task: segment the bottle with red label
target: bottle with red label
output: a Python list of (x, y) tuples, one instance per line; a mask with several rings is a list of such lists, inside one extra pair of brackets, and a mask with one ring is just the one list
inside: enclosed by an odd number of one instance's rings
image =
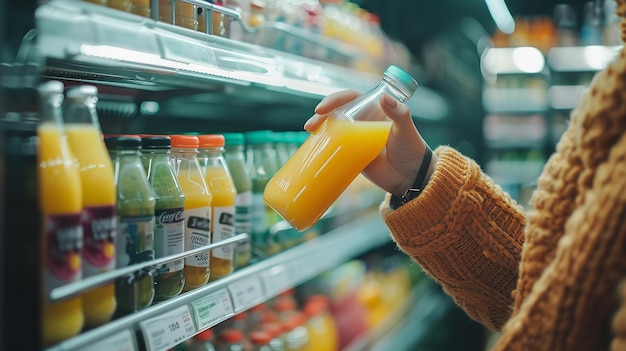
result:
[(78, 296), (60, 301), (49, 301), (50, 292), (54, 289), (80, 280), (82, 276), (82, 263), (81, 252), (83, 244), (83, 229), (81, 220), (82, 208), (82, 196), (81, 179), (78, 166), (68, 144), (64, 128), (62, 124), (61, 109), (64, 88), (61, 82), (51, 81), (40, 85), (39, 90), (41, 109), (41, 121), (37, 129), (38, 143), (38, 180), (39, 204), (44, 226), (42, 234), (43, 244), (43, 260), (42, 325), (42, 340), (44, 345), (51, 345), (77, 335), (84, 326), (84, 318), (82, 308), (82, 298)]
[[(102, 139), (100, 127), (96, 112), (97, 90), (95, 86), (84, 85), (71, 88), (67, 90), (64, 108), (65, 128), (70, 146), (79, 163), (82, 188), (83, 214), (83, 233), (84, 237), (83, 252), (83, 277), (89, 277), (115, 269), (115, 249), (116, 221), (115, 217), (116, 191), (112, 164), (105, 145)], [(86, 327), (94, 327), (108, 322), (112, 317), (117, 305), (113, 282), (90, 290), (83, 295), (83, 306)]]

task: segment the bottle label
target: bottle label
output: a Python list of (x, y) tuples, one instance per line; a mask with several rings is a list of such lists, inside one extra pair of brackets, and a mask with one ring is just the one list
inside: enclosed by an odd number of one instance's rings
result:
[(263, 199), (263, 192), (259, 193), (253, 193), (252, 196), (251, 219), (251, 235), (261, 235), (265, 234), (268, 229), (266, 205)]
[(235, 201), (235, 233), (238, 234), (245, 233), (251, 235), (251, 217), (252, 195), (252, 191), (247, 191), (237, 194)]
[[(211, 241), (211, 224), (210, 226), (211, 211), (211, 207), (199, 207), (201, 208), (190, 209), (185, 211), (186, 222), (185, 231), (185, 251), (187, 251), (208, 245)], [(209, 267), (209, 252), (207, 251), (190, 256), (185, 259), (185, 264), (189, 266), (200, 267)]]
[[(213, 207), (213, 229), (212, 233), (213, 237), (213, 243), (214, 243), (234, 237), (234, 206), (225, 206), (223, 207)], [(214, 249), (212, 253), (214, 257), (227, 260), (233, 260), (233, 245), (227, 245)]]
[(47, 295), (53, 289), (79, 280), (82, 276), (82, 259), (81, 259), (83, 239), (83, 230), (80, 213), (65, 215), (52, 215), (45, 218), (46, 245), (45, 246), (45, 267), (44, 282)]
[(115, 240), (117, 229), (117, 224), (114, 205), (109, 206), (87, 207), (82, 211), (82, 218), (84, 238), (83, 257), (85, 261), (83, 269), (83, 276), (87, 277), (115, 269), (116, 259)]
[[(173, 208), (171, 209), (159, 209), (155, 210), (155, 225), (154, 229), (155, 243), (155, 254), (156, 258), (160, 258), (182, 253), (185, 249), (184, 244), (184, 240), (185, 224), (184, 219), (185, 217), (183, 208)], [(163, 267), (159, 268), (159, 272), (164, 273), (181, 271), (184, 265), (182, 259), (166, 263)]]
[(154, 216), (118, 216), (118, 227), (117, 254), (117, 267), (125, 267), (134, 264), (147, 261), (154, 259), (153, 238), (154, 232)]

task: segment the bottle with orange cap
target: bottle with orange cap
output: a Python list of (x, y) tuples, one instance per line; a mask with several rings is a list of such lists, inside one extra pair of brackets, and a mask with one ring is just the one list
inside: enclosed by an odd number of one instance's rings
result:
[(214, 334), (212, 329), (207, 329), (202, 332), (198, 334), (191, 340), (187, 346), (187, 351), (215, 351), (216, 349), (214, 343)]
[(268, 332), (264, 331), (252, 331), (249, 336), (252, 346), (252, 351), (275, 351), (271, 345), (272, 336)]
[[(211, 222), (212, 242), (214, 243), (234, 237), (235, 200), (237, 195), (237, 191), (223, 154), (224, 153), (225, 139), (223, 135), (218, 134), (198, 135), (200, 144), (198, 159), (205, 178), (206, 183), (212, 196), (212, 218)], [(226, 245), (211, 251), (210, 262), (211, 271), (210, 282), (219, 279), (233, 272), (234, 268), (234, 245)]]
[(244, 334), (242, 330), (232, 328), (228, 328), (221, 331), (218, 338), (216, 350), (221, 351), (246, 351), (243, 341), (244, 341)]
[(329, 311), (329, 298), (323, 295), (313, 295), (307, 299), (304, 305), (303, 310), (307, 317), (306, 326), (309, 336), (309, 349), (319, 351), (335, 351), (339, 350), (339, 338), (336, 324), (332, 316)]
[[(185, 199), (184, 203), (185, 219), (185, 232), (184, 243), (187, 251), (211, 244), (211, 213), (212, 195), (207, 186), (197, 158), (199, 145), (199, 140), (197, 136), (189, 135), (171, 135), (172, 156), (174, 160), (176, 174)], [(183, 291), (188, 291), (204, 285), (208, 282), (210, 273), (209, 251), (205, 251), (185, 258), (184, 273), (185, 282)]]

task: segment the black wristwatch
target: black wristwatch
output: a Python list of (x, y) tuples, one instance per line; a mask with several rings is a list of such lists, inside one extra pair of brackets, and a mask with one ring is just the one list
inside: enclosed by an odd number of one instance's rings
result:
[(419, 196), (423, 190), (422, 185), (427, 174), (432, 157), (432, 150), (427, 146), (424, 157), (421, 164), (416, 177), (412, 186), (405, 191), (403, 195), (399, 197), (392, 195), (390, 201), (390, 207), (395, 210), (396, 209)]

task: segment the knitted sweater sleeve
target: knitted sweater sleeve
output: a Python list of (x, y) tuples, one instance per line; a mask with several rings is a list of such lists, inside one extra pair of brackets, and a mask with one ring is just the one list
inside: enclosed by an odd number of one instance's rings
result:
[(526, 220), (523, 208), (518, 205), (483, 172), (475, 162), (449, 147), (440, 147), (435, 151), (439, 158), (436, 169), (428, 185), (420, 196), (394, 211), (389, 206), (389, 195), (381, 207), (381, 213), (398, 246), (409, 255), (431, 276), (442, 285), (445, 290), (471, 317), (492, 329), (499, 329), (511, 315), (513, 299), (511, 293), (516, 287), (523, 235)]

